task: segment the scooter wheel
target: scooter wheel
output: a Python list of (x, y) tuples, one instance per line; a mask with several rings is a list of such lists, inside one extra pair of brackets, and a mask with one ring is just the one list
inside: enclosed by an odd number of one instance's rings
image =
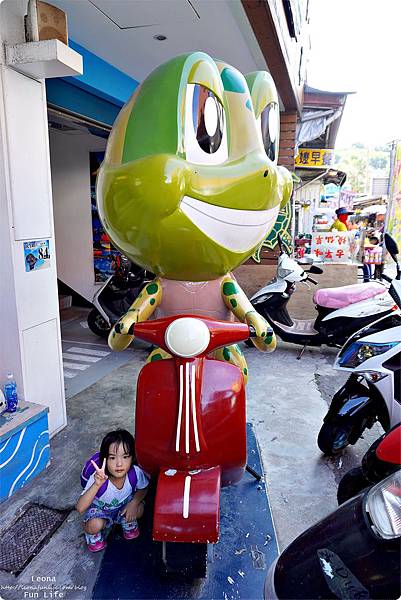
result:
[(364, 475), (361, 467), (357, 467), (352, 469), (345, 474), (340, 481), (337, 492), (337, 496), (338, 504), (340, 505), (358, 494), (371, 485)]
[(181, 576), (186, 579), (206, 578), (208, 554), (208, 547), (206, 543), (185, 543), (163, 542), (162, 547), (162, 558), (164, 574), (168, 575)]
[(318, 446), (323, 453), (330, 456), (337, 454), (346, 448), (349, 444), (350, 428), (345, 425), (340, 425), (328, 422), (324, 422), (319, 433), (317, 441)]
[(97, 309), (93, 308), (88, 315), (87, 320), (88, 326), (91, 331), (96, 335), (103, 338), (107, 339), (111, 329), (109, 325), (100, 314)]

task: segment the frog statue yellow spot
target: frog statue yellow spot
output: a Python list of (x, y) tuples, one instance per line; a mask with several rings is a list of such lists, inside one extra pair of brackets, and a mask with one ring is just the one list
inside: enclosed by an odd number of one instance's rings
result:
[[(289, 199), (292, 189), (291, 175), (285, 168), (277, 166), (279, 135), (279, 113), (277, 92), (271, 76), (266, 72), (254, 72), (244, 76), (230, 65), (214, 60), (206, 54), (197, 52), (177, 57), (160, 66), (147, 77), (122, 109), (109, 138), (105, 159), (98, 176), (97, 201), (103, 225), (116, 247), (136, 263), (156, 274), (157, 278), (145, 287), (130, 309), (113, 328), (109, 338), (110, 347), (117, 350), (125, 349), (134, 337), (127, 332), (133, 323), (148, 319), (156, 310), (156, 317), (189, 313), (230, 320), (233, 313), (238, 319), (254, 326), (258, 335), (252, 340), (261, 351), (272, 351), (277, 343), (265, 320), (257, 314), (230, 272), (252, 255), (274, 225), (279, 211)], [(218, 358), (236, 363), (247, 376), (246, 364), (239, 346), (219, 350)], [(167, 354), (155, 349), (149, 359), (165, 358)]]

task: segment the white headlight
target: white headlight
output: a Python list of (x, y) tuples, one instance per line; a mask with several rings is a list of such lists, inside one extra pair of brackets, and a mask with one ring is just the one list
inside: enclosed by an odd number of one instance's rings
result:
[(366, 508), (370, 515), (375, 532), (381, 537), (385, 539), (389, 539), (396, 538), (401, 536), (401, 470), (399, 470), (372, 488), (367, 495)]
[(207, 325), (201, 320), (190, 317), (183, 317), (172, 322), (168, 327), (165, 334), (165, 338), (166, 344), (172, 354), (183, 357), (193, 357), (202, 353), (208, 347), (210, 340), (210, 334)]

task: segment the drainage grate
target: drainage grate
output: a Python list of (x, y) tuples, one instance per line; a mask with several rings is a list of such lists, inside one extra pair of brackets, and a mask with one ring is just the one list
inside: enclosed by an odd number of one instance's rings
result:
[(18, 575), (39, 551), (66, 518), (70, 511), (68, 510), (57, 510), (36, 504), (30, 503), (24, 507), (23, 512), (11, 526), (7, 530), (2, 532), (0, 536), (0, 569)]

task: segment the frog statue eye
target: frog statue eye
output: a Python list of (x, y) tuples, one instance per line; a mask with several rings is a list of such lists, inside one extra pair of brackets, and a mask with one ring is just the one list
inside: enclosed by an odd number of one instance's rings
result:
[(277, 158), (278, 150), (277, 146), (279, 129), (279, 111), (278, 106), (274, 101), (265, 107), (260, 116), (260, 123), (263, 142), (266, 153), (269, 159), (275, 162)]
[(227, 136), (224, 108), (214, 93), (204, 86), (197, 84), (187, 84), (185, 108), (185, 149), (187, 161), (198, 164), (220, 164), (226, 161), (228, 157)]

